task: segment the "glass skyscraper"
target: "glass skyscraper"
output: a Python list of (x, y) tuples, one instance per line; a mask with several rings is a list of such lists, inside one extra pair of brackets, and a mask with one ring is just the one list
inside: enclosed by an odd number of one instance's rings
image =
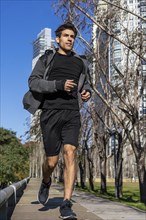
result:
[(51, 33), (51, 29), (47, 28), (44, 28), (37, 36), (36, 40), (33, 41), (33, 53), (32, 68), (34, 67), (38, 59), (45, 51), (45, 50), (50, 49), (53, 47), (54, 41), (53, 39), (52, 41)]
[[(41, 131), (40, 130), (39, 119), (41, 111), (39, 110), (34, 114), (36, 115), (31, 115), (30, 128), (31, 126), (30, 133), (30, 141), (31, 141), (35, 143), (33, 146), (32, 152), (30, 158), (31, 156), (30, 163), (30, 176), (35, 177), (42, 177), (42, 169), (41, 169), (44, 159), (44, 154), (45, 156), (44, 149), (42, 139)], [(33, 42), (33, 50), (32, 69), (33, 69), (36, 63), (40, 56), (41, 56), (44, 54), (45, 50), (50, 49), (53, 47), (54, 43), (51, 36), (51, 29), (47, 28), (44, 28), (37, 36), (37, 37)]]

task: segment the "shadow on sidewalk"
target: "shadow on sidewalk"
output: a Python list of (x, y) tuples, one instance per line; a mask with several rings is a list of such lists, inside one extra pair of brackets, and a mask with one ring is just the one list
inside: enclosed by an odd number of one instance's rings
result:
[[(41, 211), (48, 211), (50, 209), (54, 209), (58, 207), (62, 204), (63, 200), (63, 197), (57, 197), (53, 198), (50, 198), (46, 204), (44, 204), (46, 205), (41, 208), (37, 210)], [(34, 201), (30, 203), (33, 204), (37, 204), (38, 206), (39, 202), (38, 201)]]

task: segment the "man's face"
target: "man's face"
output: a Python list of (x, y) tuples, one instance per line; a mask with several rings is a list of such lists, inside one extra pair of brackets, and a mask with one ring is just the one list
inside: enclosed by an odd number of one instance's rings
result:
[(65, 29), (67, 30), (63, 30), (60, 37), (56, 37), (56, 42), (59, 44), (60, 48), (66, 51), (71, 51), (73, 47), (75, 38), (75, 35), (73, 31), (69, 29)]

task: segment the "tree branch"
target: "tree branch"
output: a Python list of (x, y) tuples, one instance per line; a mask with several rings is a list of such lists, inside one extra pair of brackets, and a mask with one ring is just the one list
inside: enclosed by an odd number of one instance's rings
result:
[(115, 35), (114, 33), (108, 31), (101, 25), (93, 18), (83, 9), (74, 2), (74, 0), (70, 0), (73, 5), (80, 11), (85, 15), (91, 20), (100, 28), (107, 34), (115, 39), (128, 48), (139, 57), (145, 61), (146, 61), (146, 58), (145, 58), (138, 53), (130, 46), (126, 44), (126, 43), (116, 36)]
[(115, 4), (106, 0), (102, 0), (102, 1), (107, 3), (108, 4), (112, 5), (122, 10), (126, 11), (126, 12), (131, 14), (137, 17), (145, 22), (146, 22), (146, 19), (137, 14), (136, 14), (133, 12), (127, 9), (122, 7), (123, 6), (117, 5)]

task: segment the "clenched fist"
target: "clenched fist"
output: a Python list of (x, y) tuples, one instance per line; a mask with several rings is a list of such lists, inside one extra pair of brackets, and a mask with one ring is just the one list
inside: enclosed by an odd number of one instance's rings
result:
[(78, 85), (75, 83), (74, 84), (74, 80), (66, 80), (65, 84), (64, 85), (64, 90), (68, 92), (71, 92), (69, 91), (73, 90), (74, 87)]
[(91, 95), (89, 91), (83, 90), (81, 93), (82, 102), (83, 101), (88, 101), (90, 99)]

